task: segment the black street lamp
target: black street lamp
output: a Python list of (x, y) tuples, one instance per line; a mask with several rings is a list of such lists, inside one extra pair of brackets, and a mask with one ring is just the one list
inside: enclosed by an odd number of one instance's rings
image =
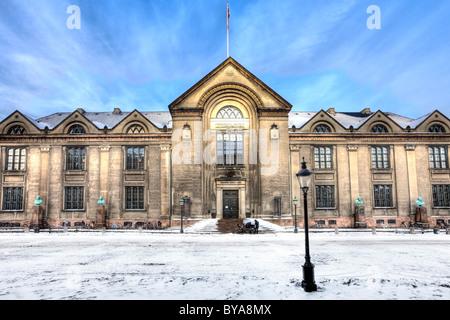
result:
[(310, 292), (317, 291), (317, 286), (314, 280), (314, 266), (311, 262), (309, 251), (308, 217), (307, 204), (307, 193), (310, 187), (312, 173), (306, 166), (306, 162), (303, 157), (301, 170), (296, 174), (300, 185), (300, 189), (303, 191), (304, 203), (304, 215), (305, 237), (305, 263), (303, 266), (303, 277), (302, 286), (306, 292)]
[(184, 233), (183, 228), (183, 218), (184, 212), (182, 211), (185, 211), (184, 204), (184, 197), (181, 197), (180, 200), (180, 210), (181, 222), (181, 226), (180, 233)]
[(297, 204), (298, 200), (295, 195), (293, 201), (294, 205), (294, 209), (295, 215), (294, 214), (295, 220), (294, 220), (295, 222), (294, 233), (297, 233), (298, 232), (297, 225)]

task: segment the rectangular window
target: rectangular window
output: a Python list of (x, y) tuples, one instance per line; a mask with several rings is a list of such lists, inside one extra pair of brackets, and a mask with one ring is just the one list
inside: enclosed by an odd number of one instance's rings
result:
[(374, 193), (375, 207), (393, 207), (392, 186), (393, 185), (374, 185)]
[(386, 169), (390, 168), (389, 149), (389, 147), (380, 147), (376, 146), (378, 147), (373, 147), (371, 148), (372, 152), (372, 168), (375, 169)]
[(145, 148), (143, 147), (128, 147), (126, 150), (126, 169), (129, 170), (144, 170), (145, 156)]
[(450, 207), (450, 185), (432, 185), (433, 201), (433, 207)]
[(332, 157), (332, 147), (315, 147), (314, 149), (314, 153), (315, 169), (331, 169), (333, 168)]
[(66, 170), (85, 170), (86, 168), (86, 149), (83, 147), (69, 147), (71, 148), (67, 148), (66, 163)]
[(447, 153), (447, 148), (442, 146), (432, 146), (434, 147), (429, 147), (429, 152), (430, 168), (433, 169), (444, 169), (448, 168)]
[(240, 165), (244, 165), (244, 137), (242, 132), (227, 131), (227, 133), (219, 132), (216, 136), (216, 164), (229, 166)]
[(24, 171), (26, 167), (26, 148), (8, 148), (6, 152), (7, 153), (6, 160), (6, 170), (11, 171)]
[(4, 188), (3, 189), (3, 199), (2, 210), (8, 211), (9, 210), (15, 210), (19, 211), (23, 210), (23, 188), (21, 187), (6, 187)]
[(65, 187), (65, 193), (64, 210), (84, 210), (84, 187), (80, 187), (76, 186), (78, 187)]
[(321, 185), (315, 187), (316, 204), (316, 208), (335, 208), (335, 204), (334, 187), (333, 185)]
[(144, 208), (144, 187), (137, 187), (131, 186), (133, 187), (125, 187), (125, 209), (128, 210), (143, 210)]

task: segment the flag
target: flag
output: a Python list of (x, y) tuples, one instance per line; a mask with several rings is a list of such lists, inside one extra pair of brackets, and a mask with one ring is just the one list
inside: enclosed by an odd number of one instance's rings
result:
[(229, 30), (229, 24), (230, 12), (229, 8), (228, 3), (227, 1), (227, 30)]

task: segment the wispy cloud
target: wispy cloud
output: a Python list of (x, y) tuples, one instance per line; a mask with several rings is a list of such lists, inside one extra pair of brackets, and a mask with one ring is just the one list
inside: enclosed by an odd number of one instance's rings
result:
[[(48, 0), (30, 1), (3, 0), (0, 7), (0, 119), (17, 109), (36, 117), (60, 111), (71, 111), (80, 106), (88, 110), (104, 111), (115, 107), (165, 110), (171, 102), (226, 58), (226, 2), (222, 0), (181, 1), (177, 0), (57, 1)], [(280, 1), (258, 0), (231, 0), (230, 54), (294, 105), (295, 110), (315, 110), (321, 106), (337, 106), (358, 111), (368, 104), (416, 118), (437, 108), (445, 113), (450, 106), (449, 80), (449, 24), (447, 14), (450, 10), (450, 2), (443, 0), (411, 3), (405, 0), (392, 1), (320, 0), (288, 0)], [(382, 11), (382, 30), (367, 30), (367, 6), (377, 4)], [(66, 8), (73, 3), (81, 8), (82, 26), (80, 30), (68, 30)]]

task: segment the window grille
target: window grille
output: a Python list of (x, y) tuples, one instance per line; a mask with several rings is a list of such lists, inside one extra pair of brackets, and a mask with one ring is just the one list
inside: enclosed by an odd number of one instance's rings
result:
[(450, 207), (450, 185), (432, 185), (433, 206), (436, 207)]
[(392, 189), (392, 185), (374, 185), (374, 193), (375, 207), (393, 207)]
[(84, 147), (70, 147), (72, 148), (67, 148), (66, 165), (66, 170), (85, 170), (86, 168), (85, 164), (86, 162), (86, 151)]
[(219, 119), (242, 119), (243, 117), (243, 115), (241, 111), (237, 108), (233, 106), (227, 106), (222, 108), (221, 108), (217, 114), (216, 118)]
[(7, 130), (7, 134), (11, 134), (18, 135), (26, 134), (26, 131), (24, 127), (20, 125), (15, 125), (11, 127), (10, 127), (8, 131)]
[(2, 210), (9, 211), (9, 210), (13, 210), (22, 211), (23, 209), (23, 188), (21, 187), (6, 187), (4, 188), (3, 189), (3, 201)]
[(126, 169), (129, 170), (144, 170), (145, 156), (145, 148), (143, 147), (128, 147), (126, 150)]
[(83, 210), (84, 208), (84, 187), (76, 186), (71, 186), (69, 187), (65, 187), (65, 194), (64, 209), (67, 210)]
[(137, 124), (133, 124), (127, 129), (127, 133), (133, 134), (140, 133), (145, 133), (145, 129), (141, 125)]
[(446, 132), (445, 128), (442, 125), (436, 124), (429, 126), (428, 132), (437, 133), (444, 133)]
[(143, 210), (144, 208), (144, 187), (140, 186), (128, 186), (130, 187), (125, 187), (125, 209), (128, 210)]
[(82, 126), (78, 124), (74, 124), (76, 125), (72, 125), (68, 130), (68, 134), (85, 134), (86, 132), (85, 128)]
[(332, 132), (330, 127), (328, 125), (324, 124), (320, 124), (316, 126), (313, 131), (315, 133), (328, 133)]
[(316, 208), (335, 208), (335, 200), (334, 189), (334, 185), (321, 185), (315, 187), (316, 204)]
[(371, 128), (371, 132), (374, 133), (387, 133), (389, 132), (386, 126), (385, 126), (381, 124), (377, 124), (375, 125)]

